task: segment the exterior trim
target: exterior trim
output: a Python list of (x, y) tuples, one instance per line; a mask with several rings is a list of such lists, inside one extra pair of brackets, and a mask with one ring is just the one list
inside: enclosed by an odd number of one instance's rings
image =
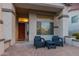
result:
[(4, 43), (10, 42), (12, 40), (5, 40)]
[(54, 26), (54, 28), (59, 28), (59, 26)]
[(74, 41), (79, 42), (79, 40), (76, 40), (72, 39), (72, 41)]
[(0, 24), (3, 24), (3, 22), (4, 21), (0, 20)]
[(61, 15), (58, 19), (64, 18), (68, 18), (70, 16), (66, 15)]
[(77, 9), (72, 9), (67, 12), (71, 12), (74, 11), (79, 10), (79, 8)]
[(2, 8), (2, 11), (5, 12), (10, 12), (14, 14), (15, 15), (17, 14), (11, 9)]
[(61, 3), (64, 4), (66, 6), (72, 6), (71, 3)]
[(0, 42), (6, 40), (4, 39), (0, 39)]

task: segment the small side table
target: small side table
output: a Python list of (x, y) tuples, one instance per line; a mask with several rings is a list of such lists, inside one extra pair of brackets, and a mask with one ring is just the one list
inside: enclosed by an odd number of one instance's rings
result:
[(48, 49), (52, 48), (56, 49), (56, 46), (55, 42), (54, 42), (50, 40), (46, 40), (46, 46)]

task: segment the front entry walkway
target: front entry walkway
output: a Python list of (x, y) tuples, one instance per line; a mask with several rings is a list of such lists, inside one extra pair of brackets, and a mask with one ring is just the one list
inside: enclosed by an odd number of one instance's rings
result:
[(35, 49), (32, 45), (28, 44), (28, 42), (19, 42), (14, 45), (16, 46), (11, 47), (6, 51), (5, 52), (3, 55), (6, 56), (79, 56), (79, 47), (75, 47), (66, 45), (63, 47), (57, 47), (56, 49), (52, 49), (42, 48)]

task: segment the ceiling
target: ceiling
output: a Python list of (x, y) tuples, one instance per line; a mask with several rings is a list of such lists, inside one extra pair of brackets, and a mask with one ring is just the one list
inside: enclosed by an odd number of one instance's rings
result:
[[(45, 13), (45, 14), (47, 13), (47, 14), (50, 13), (50, 14), (54, 14), (55, 15), (58, 14), (64, 7), (63, 6), (59, 6), (59, 5), (57, 6), (52, 4), (44, 4), (44, 3), (16, 3), (14, 5), (16, 10), (16, 14), (18, 14), (19, 16), (23, 15), (24, 16), (24, 15), (28, 15), (29, 12), (33, 12), (34, 11), (36, 12), (36, 11), (40, 13), (41, 12), (41, 13)], [(39, 12), (39, 11), (41, 11)]]

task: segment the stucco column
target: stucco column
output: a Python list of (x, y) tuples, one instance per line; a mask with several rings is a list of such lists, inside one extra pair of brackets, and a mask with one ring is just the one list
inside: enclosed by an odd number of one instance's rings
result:
[(36, 14), (32, 13), (29, 13), (29, 40), (30, 44), (33, 44), (35, 35), (36, 35), (36, 23), (37, 17), (36, 19)]
[(2, 14), (1, 3), (0, 6), (0, 54), (1, 56), (4, 52), (4, 45), (3, 32), (3, 25)]
[(11, 3), (3, 3), (2, 6), (3, 17), (2, 18), (4, 23), (3, 28), (4, 33), (3, 36), (4, 34), (4, 39), (7, 40), (11, 40), (11, 45), (14, 45), (15, 43), (16, 38), (14, 37), (16, 36), (15, 33), (16, 33), (15, 30), (15, 9), (13, 4)]
[(69, 16), (67, 15), (63, 15), (59, 17), (59, 29), (60, 35), (61, 37), (68, 36), (68, 25), (69, 27), (68, 23), (69, 25), (68, 19), (69, 21)]

